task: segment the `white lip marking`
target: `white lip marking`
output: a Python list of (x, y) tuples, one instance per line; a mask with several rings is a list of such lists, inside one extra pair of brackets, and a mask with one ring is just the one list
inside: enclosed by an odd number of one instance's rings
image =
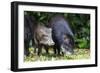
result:
[(71, 55), (72, 53), (68, 51), (66, 51), (66, 50), (62, 45), (61, 48), (62, 52), (66, 55)]

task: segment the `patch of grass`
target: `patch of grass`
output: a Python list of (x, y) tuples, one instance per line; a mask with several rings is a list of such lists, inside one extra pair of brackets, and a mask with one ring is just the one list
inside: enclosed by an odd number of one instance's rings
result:
[(25, 55), (24, 60), (26, 62), (42, 61), (49, 61), (62, 60), (72, 60), (85, 59), (89, 59), (90, 57), (90, 50), (88, 49), (75, 49), (74, 52), (76, 52), (72, 55), (64, 55), (58, 56), (52, 53), (54, 52), (51, 50), (49, 50), (49, 54), (47, 54), (43, 51), (41, 55), (39, 56), (34, 53), (32, 48), (28, 49), (30, 50), (30, 55), (26, 57)]

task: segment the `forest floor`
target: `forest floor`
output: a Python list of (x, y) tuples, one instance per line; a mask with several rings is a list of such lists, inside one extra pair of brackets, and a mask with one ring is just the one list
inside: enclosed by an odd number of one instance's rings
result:
[(53, 54), (53, 50), (49, 50), (49, 54), (48, 54), (41, 52), (43, 53), (39, 56), (37, 56), (37, 55), (33, 53), (32, 49), (30, 49), (31, 54), (28, 56), (26, 57), (25, 55), (24, 60), (25, 62), (29, 62), (42, 61), (50, 61), (63, 60), (74, 60), (85, 59), (89, 59), (90, 57), (90, 50), (88, 49), (74, 49), (74, 54), (72, 55), (65, 55), (57, 56)]

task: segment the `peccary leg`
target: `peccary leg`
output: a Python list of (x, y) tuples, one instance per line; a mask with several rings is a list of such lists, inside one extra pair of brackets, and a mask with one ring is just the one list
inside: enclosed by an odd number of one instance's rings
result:
[(53, 46), (54, 54), (56, 54), (56, 49), (57, 49), (56, 45)]
[(40, 45), (38, 45), (38, 56), (40, 56), (40, 54), (42, 51), (42, 46)]
[(50, 49), (46, 46), (44, 46), (44, 48), (46, 52), (46, 54), (49, 54), (48, 49)]
[(24, 42), (24, 53), (27, 57), (29, 54), (29, 41), (27, 40), (25, 41)]
[(60, 56), (60, 47), (61, 46), (57, 45), (57, 55)]

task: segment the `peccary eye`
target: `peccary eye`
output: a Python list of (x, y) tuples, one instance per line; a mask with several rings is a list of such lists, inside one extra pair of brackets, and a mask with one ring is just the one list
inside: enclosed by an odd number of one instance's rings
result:
[(43, 34), (42, 37), (47, 37), (47, 35)]
[(48, 36), (44, 34), (40, 37), (44, 40), (48, 37)]

